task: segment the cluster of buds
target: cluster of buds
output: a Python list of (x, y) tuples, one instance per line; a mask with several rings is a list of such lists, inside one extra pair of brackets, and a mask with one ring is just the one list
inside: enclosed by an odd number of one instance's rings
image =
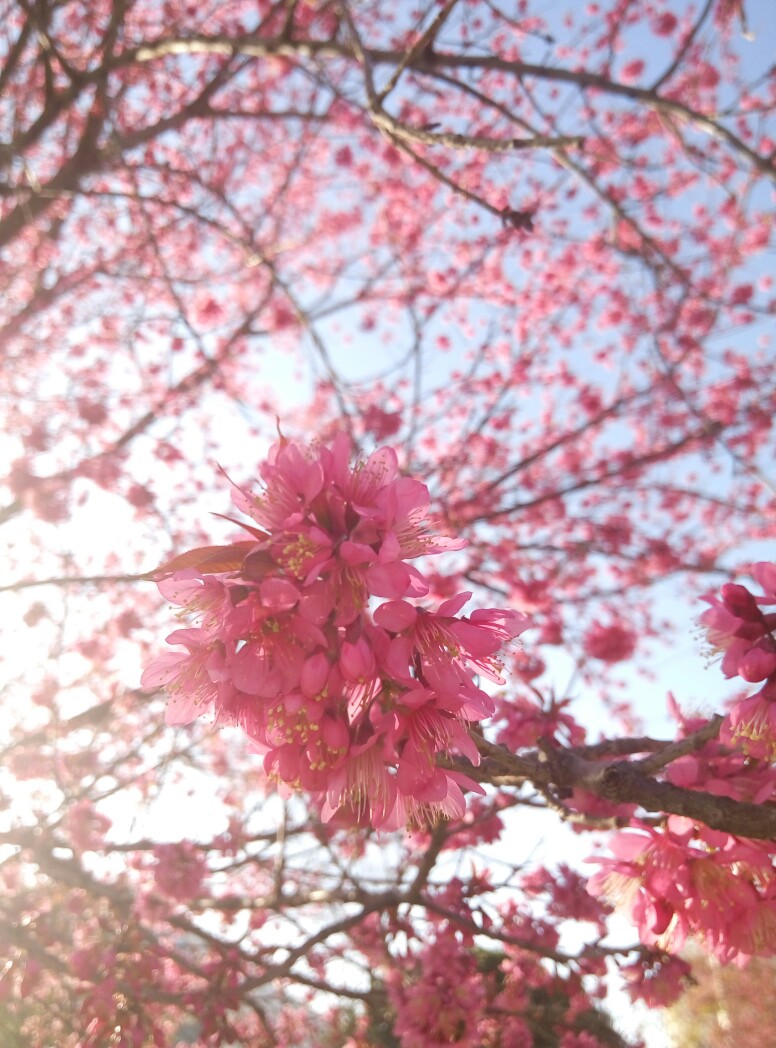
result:
[(722, 734), (723, 738), (738, 746), (751, 756), (772, 759), (776, 756), (776, 611), (765, 613), (762, 608), (776, 605), (776, 564), (761, 562), (752, 567), (752, 576), (765, 592), (754, 596), (745, 586), (731, 583), (722, 586), (718, 596), (710, 594), (703, 598), (712, 606), (700, 617), (713, 651), (722, 653), (722, 670), (726, 677), (740, 676), (747, 683), (763, 683), (759, 691), (734, 704)]
[(493, 712), (492, 700), (476, 683), (481, 676), (501, 684), (500, 649), (530, 625), (522, 613), (489, 609), (458, 617), (470, 593), (447, 599), (434, 612), (415, 603), (430, 591), (421, 571), (409, 560), (463, 547), (463, 542), (428, 533), (429, 491), (422, 482), (399, 474), (396, 452), (385, 447), (351, 468), (349, 440), (339, 435), (330, 446), (304, 446), (281, 439), (261, 468), (262, 490), (256, 495), (232, 484), (234, 504), (255, 523), (243, 526), (251, 539), (230, 545), (192, 550), (161, 568), (157, 580), (162, 595), (181, 607), (193, 625), (170, 634), (167, 642), (185, 650), (162, 654), (144, 671), (143, 687), (164, 687), (169, 695), (167, 722), (180, 725), (211, 713), (217, 722), (240, 725), (264, 755), (264, 768), (271, 778), (317, 798), (323, 818), (389, 829), (463, 815), (463, 788), (482, 792), (470, 777), (438, 766), (437, 756), (464, 755), (475, 765), (480, 758), (468, 731), (472, 723)]

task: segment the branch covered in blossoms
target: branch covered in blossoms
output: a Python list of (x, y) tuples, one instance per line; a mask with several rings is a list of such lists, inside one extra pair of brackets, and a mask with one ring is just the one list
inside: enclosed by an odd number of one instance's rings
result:
[[(180, 651), (160, 655), (143, 674), (143, 687), (165, 687), (169, 695), (167, 723), (184, 724), (203, 714), (241, 727), (264, 758), (264, 771), (285, 788), (306, 792), (326, 822), (388, 830), (463, 818), (466, 792), (484, 793), (482, 784), (535, 792), (568, 821), (592, 828), (628, 827), (614, 843), (616, 854), (591, 881), (591, 891), (627, 898), (645, 944), (663, 950), (680, 947), (690, 933), (707, 938), (723, 960), (776, 948), (776, 881), (770, 861), (776, 836), (775, 775), (769, 759), (776, 751), (771, 715), (776, 685), (775, 616), (760, 609), (776, 602), (776, 568), (760, 563), (753, 571), (766, 593), (755, 598), (743, 586), (727, 584), (701, 620), (715, 649), (724, 651), (723, 672), (763, 683), (760, 694), (739, 702), (727, 719), (681, 721), (678, 740), (643, 740), (630, 748), (579, 745), (583, 737), (560, 703), (544, 715), (507, 698), (499, 704), (478, 684), (482, 678), (504, 685), (500, 652), (531, 624), (525, 614), (488, 608), (459, 617), (471, 593), (457, 594), (430, 611), (420, 603), (431, 587), (415, 559), (462, 548), (462, 541), (431, 534), (428, 491), (423, 483), (399, 474), (397, 453), (386, 446), (352, 467), (350, 441), (342, 434), (330, 446), (302, 446), (281, 438), (261, 468), (262, 489), (256, 494), (232, 483), (233, 503), (254, 522), (242, 525), (251, 539), (193, 550), (170, 561), (158, 573), (159, 590), (194, 622), (167, 637)], [(508, 722), (496, 745), (486, 739), (478, 725), (495, 713)], [(684, 868), (668, 885), (650, 869)], [(738, 899), (728, 915), (721, 899)], [(561, 727), (571, 744), (560, 744)]]
[[(721, 962), (742, 962), (755, 955), (776, 955), (776, 804), (776, 771), (772, 762), (776, 752), (776, 613), (761, 610), (776, 605), (776, 564), (762, 562), (754, 565), (751, 573), (764, 592), (756, 595), (743, 585), (729, 583), (703, 598), (711, 606), (700, 618), (713, 651), (722, 654), (722, 670), (726, 677), (740, 676), (746, 683), (762, 684), (758, 692), (735, 701), (727, 718), (716, 718), (711, 736), (701, 721), (683, 718), (674, 705), (682, 736), (701, 743), (677, 755), (666, 768), (666, 783), (656, 783), (658, 800), (665, 796), (664, 810), (677, 812), (657, 826), (637, 817), (611, 842), (615, 858), (603, 860), (588, 889), (622, 906), (637, 923), (642, 943), (674, 953), (682, 948), (690, 936), (700, 940)], [(696, 809), (670, 806), (676, 790), (699, 801)], [(643, 795), (637, 792), (638, 802), (645, 807)]]

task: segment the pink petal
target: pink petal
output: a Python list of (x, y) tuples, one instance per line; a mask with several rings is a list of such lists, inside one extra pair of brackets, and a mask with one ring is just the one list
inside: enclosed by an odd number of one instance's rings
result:
[(375, 564), (370, 566), (365, 573), (366, 582), (370, 593), (375, 596), (393, 598), (399, 598), (405, 596), (410, 586), (410, 573), (406, 565), (397, 561), (387, 564)]
[(180, 677), (181, 664), (187, 660), (188, 656), (181, 652), (165, 652), (154, 659), (144, 671), (140, 679), (141, 688), (148, 689), (165, 686)]
[(754, 579), (758, 582), (765, 592), (765, 598), (758, 599), (758, 604), (765, 604), (776, 603), (776, 563), (762, 562), (758, 562), (753, 566), (751, 574)]
[(770, 676), (776, 669), (776, 652), (763, 650), (762, 648), (752, 648), (740, 661), (738, 667), (738, 673), (745, 680), (751, 683), (760, 682)]
[(173, 603), (183, 606), (189, 605), (194, 597), (200, 594), (203, 588), (201, 577), (195, 574), (194, 569), (189, 569), (193, 577), (182, 578), (183, 572), (176, 572), (173, 576), (157, 580), (157, 587), (162, 596)]
[(166, 723), (171, 726), (188, 724), (210, 709), (210, 704), (205, 705), (192, 694), (182, 691), (176, 691), (169, 699), (165, 717)]
[(411, 709), (416, 709), (435, 700), (435, 693), (430, 689), (421, 686), (407, 691), (402, 694), (400, 700), (401, 704)]
[(300, 598), (298, 611), (299, 615), (312, 624), (320, 626), (326, 621), (332, 609), (334, 601), (331, 587), (324, 583), (318, 585), (314, 584), (309, 588), (305, 588)]
[(354, 643), (344, 641), (340, 652), (340, 666), (346, 679), (351, 681), (364, 680), (373, 676), (375, 669), (375, 658), (369, 646), (362, 637)]
[(327, 680), (330, 668), (328, 658), (320, 651), (307, 659), (302, 667), (300, 678), (300, 685), (303, 695), (309, 699), (317, 697), (322, 690)]
[(630, 832), (623, 832), (615, 835), (611, 840), (609, 846), (611, 850), (619, 859), (630, 860), (637, 857), (643, 853), (650, 844), (650, 840), (647, 836)]
[(415, 607), (402, 600), (392, 600), (382, 604), (375, 609), (373, 617), (376, 624), (392, 632), (398, 633), (411, 628), (415, 625), (418, 613)]
[(453, 781), (469, 791), (482, 796), (486, 796), (486, 791), (482, 785), (463, 773), (452, 771), (446, 771), (445, 773), (448, 779)]
[(365, 501), (370, 503), (378, 491), (393, 481), (398, 471), (398, 458), (394, 449), (387, 446), (376, 450), (370, 455), (367, 461), (354, 477), (353, 502)]
[(269, 660), (265, 654), (253, 643), (248, 643), (235, 655), (231, 662), (232, 677), (235, 687), (249, 695), (266, 695), (270, 679), (274, 680), (275, 674), (271, 674), (271, 668)]
[(406, 590), (403, 596), (418, 598), (427, 595), (429, 591), (429, 587), (424, 577), (416, 568), (411, 565), (406, 565), (406, 569), (409, 576), (409, 582)]
[(446, 600), (440, 604), (437, 613), (440, 616), (454, 617), (459, 612), (472, 596), (472, 591), (462, 592), (453, 597)]
[(346, 563), (357, 565), (360, 564), (372, 564), (377, 558), (375, 552), (367, 545), (346, 540), (342, 542), (339, 548), (339, 554)]
[(260, 595), (262, 604), (270, 610), (276, 612), (289, 610), (295, 606), (300, 597), (300, 592), (290, 581), (280, 578), (268, 578), (260, 584)]

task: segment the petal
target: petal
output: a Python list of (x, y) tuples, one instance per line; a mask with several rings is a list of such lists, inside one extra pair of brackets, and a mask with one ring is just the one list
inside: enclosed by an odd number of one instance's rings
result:
[(758, 599), (757, 603), (764, 604), (769, 604), (776, 603), (776, 563), (762, 562), (758, 562), (753, 567), (751, 573), (754, 579), (758, 582), (765, 592), (764, 597)]
[(453, 597), (448, 599), (441, 603), (437, 611), (438, 616), (446, 616), (450, 617), (455, 616), (459, 612), (472, 596), (472, 591), (468, 591), (460, 593)]
[(341, 543), (339, 550), (339, 554), (346, 563), (355, 565), (362, 564), (372, 564), (377, 558), (375, 552), (367, 545), (346, 540)]
[(375, 610), (373, 616), (375, 623), (383, 628), (395, 633), (410, 629), (415, 625), (418, 613), (416, 608), (403, 600), (392, 600), (379, 605)]
[(462, 773), (455, 771), (446, 771), (445, 773), (448, 779), (456, 783), (461, 787), (466, 789), (470, 792), (483, 796), (486, 796), (486, 791), (481, 784), (472, 779), (468, 776)]
[(302, 667), (300, 677), (300, 685), (303, 695), (308, 699), (314, 699), (321, 693), (328, 678), (330, 666), (325, 654), (318, 652), (306, 660)]
[(411, 577), (407, 566), (398, 561), (387, 564), (375, 564), (370, 566), (364, 574), (369, 592), (375, 596), (393, 598), (399, 598), (407, 595), (411, 585)]
[(177, 691), (169, 698), (165, 717), (166, 723), (171, 726), (188, 724), (204, 713), (209, 712), (210, 704), (204, 705), (201, 700), (191, 693), (183, 691)]
[(183, 652), (165, 652), (154, 659), (144, 671), (140, 681), (141, 688), (146, 689), (163, 687), (180, 677), (181, 665), (189, 657)]
[(354, 473), (350, 498), (358, 512), (358, 504), (364, 504), (368, 506), (373, 500), (378, 491), (393, 481), (398, 471), (398, 458), (394, 449), (388, 446), (375, 450), (370, 456), (366, 463)]
[(271, 662), (255, 643), (249, 643), (239, 650), (231, 661), (232, 679), (235, 687), (249, 695), (267, 695), (266, 689), (271, 675)]
[(641, 855), (649, 846), (651, 842), (648, 836), (631, 832), (622, 832), (615, 835), (612, 839), (609, 844), (610, 849), (618, 858), (626, 860), (631, 860)]
[(262, 605), (273, 612), (286, 611), (294, 607), (300, 598), (300, 592), (291, 582), (286, 579), (276, 577), (265, 579), (260, 586), (260, 594)]

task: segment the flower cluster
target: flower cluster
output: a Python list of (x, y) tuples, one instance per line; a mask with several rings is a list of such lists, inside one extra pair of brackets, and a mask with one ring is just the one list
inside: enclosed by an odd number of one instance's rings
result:
[(658, 951), (644, 951), (634, 963), (620, 966), (620, 973), (624, 976), (627, 993), (633, 1001), (642, 1001), (651, 1009), (663, 1008), (671, 1005), (692, 985), (691, 966), (682, 958)]
[[(638, 927), (641, 943), (671, 955), (679, 952), (690, 937), (700, 940), (720, 962), (743, 962), (753, 955), (776, 956), (776, 869), (773, 862), (776, 845), (770, 840), (748, 839), (710, 828), (686, 816), (669, 815), (662, 826), (652, 825), (632, 814), (629, 828), (615, 835), (610, 844), (614, 857), (594, 857), (601, 869), (588, 881), (588, 891), (596, 897), (603, 896), (629, 914)], [(730, 748), (723, 739), (710, 739), (693, 752), (682, 755), (667, 766), (663, 775), (672, 786), (751, 804), (768, 804), (776, 794), (776, 768), (768, 761), (751, 758), (739, 748)], [(671, 696), (668, 710), (679, 722), (679, 739), (689, 736), (704, 724), (703, 718), (685, 717)]]
[(341, 435), (328, 447), (305, 447), (281, 439), (260, 471), (264, 489), (257, 495), (233, 485), (233, 502), (258, 525), (243, 525), (252, 539), (222, 547), (208, 547), (183, 554), (161, 569), (158, 584), (163, 595), (183, 608), (194, 624), (170, 634), (168, 642), (185, 650), (161, 655), (144, 671), (143, 687), (165, 687), (169, 694), (168, 723), (183, 724), (208, 711), (221, 723), (239, 724), (261, 750), (267, 774), (290, 787), (304, 790), (318, 798), (323, 816), (390, 829), (464, 814), (462, 787), (479, 790), (470, 778), (437, 766), (437, 755), (459, 753), (478, 763), (478, 755), (467, 726), (492, 711), (492, 700), (475, 682), (480, 675), (502, 684), (498, 652), (530, 623), (521, 613), (488, 609), (457, 617), (470, 594), (458, 594), (432, 611), (412, 603), (430, 591), (423, 574), (407, 561), (463, 546), (462, 542), (428, 533), (429, 494), (425, 484), (399, 474), (396, 452), (384, 447), (351, 469), (349, 441)]
[[(484, 979), (478, 970), (473, 952), (451, 929), (441, 929), (436, 937), (424, 945), (415, 960), (417, 966), (414, 979), (407, 979), (399, 966), (388, 973), (387, 987), (389, 999), (396, 1012), (395, 1032), (403, 1048), (443, 1048), (452, 1044), (464, 1048), (472, 1048), (483, 1043), (482, 1030), (486, 1000)], [(409, 967), (410, 957), (404, 963)]]
[(761, 608), (776, 605), (776, 564), (761, 562), (753, 566), (752, 575), (765, 592), (756, 597), (745, 586), (731, 583), (722, 586), (718, 596), (710, 594), (702, 598), (712, 606), (700, 617), (713, 651), (723, 653), (722, 670), (726, 677), (740, 676), (747, 683), (763, 683), (760, 691), (738, 701), (732, 708), (722, 736), (753, 756), (773, 759), (776, 755), (776, 612), (763, 612)]
[(595, 859), (602, 867), (588, 882), (588, 890), (595, 896), (602, 895), (626, 911), (637, 926), (642, 943), (673, 954), (680, 951), (689, 937), (698, 938), (720, 962), (743, 961), (754, 955), (776, 955), (776, 874), (767, 848), (760, 842), (748, 841), (691, 824), (691, 820), (670, 816), (665, 831), (641, 824), (615, 835), (610, 845), (615, 857)]
[(154, 847), (153, 854), (155, 859), (154, 876), (156, 887), (168, 898), (183, 902), (197, 898), (203, 891), (203, 886), (207, 870), (207, 865), (200, 851), (188, 842), (159, 844)]

